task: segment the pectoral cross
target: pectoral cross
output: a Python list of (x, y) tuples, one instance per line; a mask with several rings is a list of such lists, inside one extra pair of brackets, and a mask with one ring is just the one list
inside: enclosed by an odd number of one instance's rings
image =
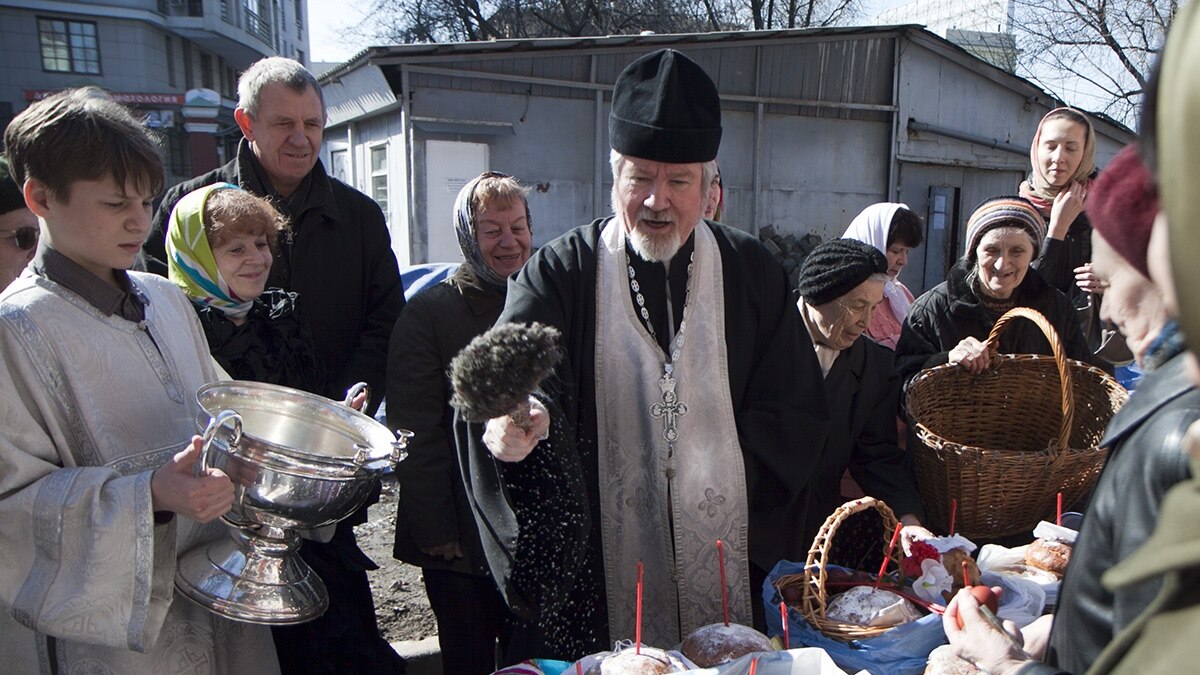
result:
[(677, 425), (679, 416), (685, 415), (688, 409), (686, 404), (678, 400), (676, 392), (676, 381), (672, 376), (672, 365), (669, 363), (664, 366), (664, 374), (659, 381), (659, 385), (661, 392), (661, 398), (660, 402), (653, 404), (650, 409), (651, 414), (655, 419), (664, 418), (664, 429), (663, 436), (669, 443), (674, 443), (678, 437)]

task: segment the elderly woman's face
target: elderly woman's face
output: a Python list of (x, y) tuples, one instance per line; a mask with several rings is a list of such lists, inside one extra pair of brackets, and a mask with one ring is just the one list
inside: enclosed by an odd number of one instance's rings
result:
[(531, 254), (532, 240), (525, 203), (514, 200), (506, 205), (497, 205), (482, 209), (476, 215), (476, 236), (485, 264), (501, 277), (507, 277), (520, 270)]
[(1001, 227), (987, 231), (976, 248), (977, 272), (981, 290), (990, 297), (996, 299), (1008, 299), (1022, 282), (1033, 260), (1034, 248), (1032, 238), (1023, 230), (1016, 227)]
[(1097, 231), (1092, 231), (1093, 271), (1107, 286), (1102, 298), (1100, 317), (1116, 325), (1124, 336), (1131, 351), (1140, 365), (1147, 350), (1167, 320), (1162, 294), (1152, 281), (1143, 276), (1111, 247)]
[(830, 302), (820, 305), (809, 305), (811, 319), (820, 332), (820, 341), (829, 347), (840, 350), (850, 347), (866, 330), (874, 313), (884, 297), (884, 283), (882, 279), (872, 278), (863, 282), (846, 294)]

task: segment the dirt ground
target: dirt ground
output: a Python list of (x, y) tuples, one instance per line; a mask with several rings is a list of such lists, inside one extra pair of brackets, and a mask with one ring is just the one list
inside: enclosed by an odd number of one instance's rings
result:
[(370, 508), (368, 522), (357, 527), (355, 531), (361, 549), (379, 565), (381, 569), (368, 573), (381, 632), (388, 641), (417, 640), (437, 635), (436, 623), (426, 596), (420, 569), (392, 558), (392, 544), (394, 535), (397, 494), (397, 482), (389, 475), (384, 481), (380, 502)]

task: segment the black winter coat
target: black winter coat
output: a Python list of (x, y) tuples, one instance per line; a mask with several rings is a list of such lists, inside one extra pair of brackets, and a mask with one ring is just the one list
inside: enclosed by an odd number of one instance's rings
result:
[(1161, 586), (1160, 579), (1154, 578), (1111, 592), (1100, 585), (1101, 575), (1141, 547), (1154, 529), (1165, 493), (1173, 486), (1189, 478), (1188, 457), (1182, 442), (1187, 428), (1200, 417), (1200, 391), (1190, 383), (1184, 367), (1184, 355), (1178, 355), (1159, 368), (1146, 374), (1126, 405), (1114, 416), (1100, 445), (1110, 447), (1109, 458), (1092, 496), (1060, 593), (1047, 661), (1069, 672), (1083, 673), (1095, 662), (1106, 645), (1151, 603)]
[[(920, 370), (948, 363), (948, 352), (968, 336), (984, 341), (997, 319), (982, 307), (968, 279), (968, 273), (973, 265), (964, 258), (950, 270), (947, 280), (923, 294), (915, 300), (905, 321), (896, 351), (896, 369), (906, 386)], [(1094, 359), (1083, 338), (1074, 310), (1066, 296), (1046, 283), (1036, 270), (1030, 269), (1015, 292), (1017, 305), (1032, 308), (1043, 314), (1056, 330), (1069, 358), (1091, 363)], [(1038, 327), (1029, 321), (1019, 320), (1008, 326), (1000, 338), (999, 353), (1052, 355), (1050, 344)]]
[(323, 395), (327, 388), (323, 368), (317, 356), (311, 336), (295, 312), (294, 295), (278, 289), (267, 289), (255, 302), (242, 325), (237, 325), (219, 310), (211, 306), (193, 303), (205, 333), (212, 356), (233, 379), (262, 382), (290, 387)]
[[(1067, 295), (1077, 307), (1087, 304), (1085, 300), (1078, 300), (1084, 293), (1076, 284), (1074, 273), (1075, 268), (1090, 262), (1092, 255), (1091, 239), (1092, 227), (1086, 213), (1080, 213), (1069, 227), (1066, 234), (1062, 240), (1046, 238), (1039, 256), (1032, 265), (1048, 284)], [(1048, 214), (1042, 216), (1048, 227)]]
[(923, 520), (923, 510), (910, 455), (898, 446), (896, 417), (899, 381), (895, 374), (893, 352), (869, 339), (864, 335), (839, 354), (824, 381), (826, 394), (831, 412), (830, 430), (816, 471), (810, 483), (810, 498), (802, 540), (811, 542), (824, 521), (842, 502), (840, 491), (842, 475), (847, 469), (866, 494), (883, 500), (898, 515), (911, 513)]
[[(408, 446), (409, 456), (397, 466), (396, 475), (400, 486), (393, 555), (400, 560), (421, 567), (448, 569), (462, 573), (487, 574), (487, 567), (476, 523), (467, 499), (454, 442), (454, 411), (449, 404), (450, 388), (447, 372), (450, 361), (470, 340), (490, 328), (504, 307), (504, 292), (480, 281), (468, 265), (461, 265), (454, 275), (411, 299), (392, 332), (387, 375), (388, 427), (409, 429), (415, 433)], [(465, 557), (451, 561), (425, 554), (421, 550), (454, 541), (460, 542)]]
[(370, 413), (376, 408), (383, 392), (389, 335), (404, 305), (403, 288), (384, 216), (378, 205), (367, 196), (327, 174), (319, 161), (292, 196), (286, 199), (275, 193), (247, 142), (243, 139), (236, 158), (224, 166), (168, 189), (155, 213), (153, 230), (144, 247), (149, 271), (166, 275), (165, 235), (171, 210), (181, 197), (198, 188), (220, 182), (234, 183), (257, 195), (268, 197), (289, 217), (293, 234), (280, 240), (267, 285), (299, 293), (299, 313), (311, 333), (327, 375), (327, 396), (341, 401), (348, 387), (362, 380), (372, 388)]

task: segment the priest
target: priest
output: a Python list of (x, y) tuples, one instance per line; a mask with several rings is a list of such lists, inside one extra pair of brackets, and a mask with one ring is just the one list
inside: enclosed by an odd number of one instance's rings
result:
[[(613, 215), (574, 230), (542, 247), (511, 283), (500, 322), (539, 322), (560, 329), (565, 359), (531, 400), (532, 426), (526, 430), (507, 417), (457, 427), (464, 469), (493, 574), (513, 609), (532, 618), (536, 629), (524, 639), (530, 656), (572, 659), (634, 637), (639, 571), (643, 579), (642, 643), (669, 648), (696, 627), (723, 620), (722, 577), (727, 585), (730, 621), (762, 624), (761, 599), (764, 575), (780, 558), (803, 560), (811, 542), (801, 538), (807, 484), (819, 459), (829, 417), (820, 370), (779, 262), (752, 235), (702, 218), (722, 133), (718, 90), (700, 65), (669, 48), (639, 57), (617, 77), (609, 121)], [(752, 598), (760, 608), (752, 619)]]

